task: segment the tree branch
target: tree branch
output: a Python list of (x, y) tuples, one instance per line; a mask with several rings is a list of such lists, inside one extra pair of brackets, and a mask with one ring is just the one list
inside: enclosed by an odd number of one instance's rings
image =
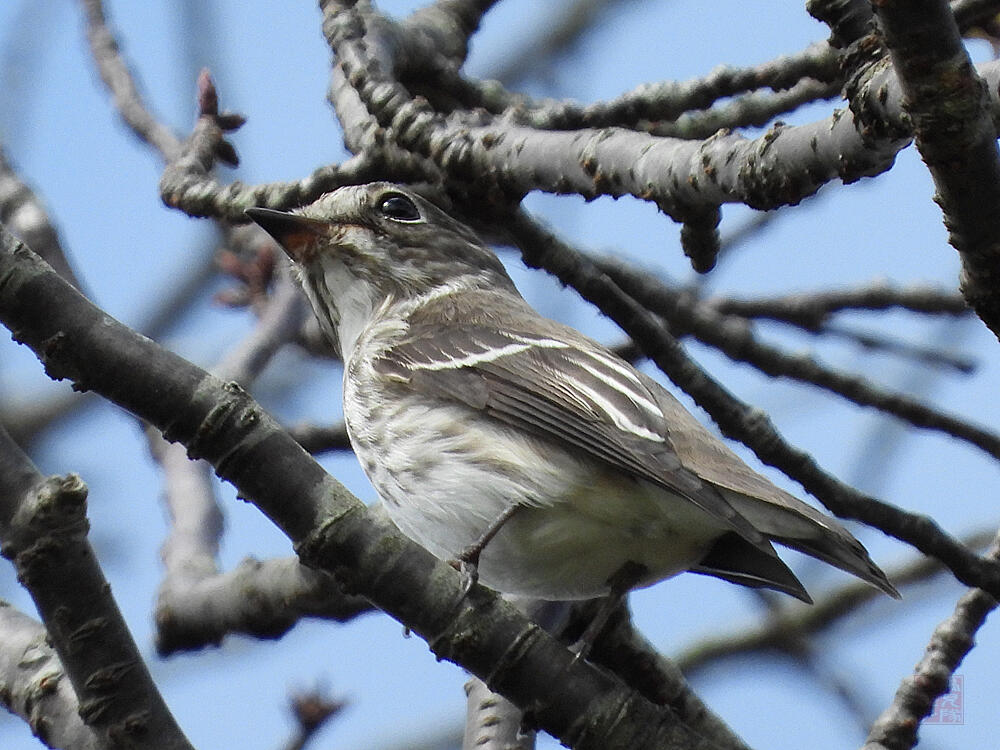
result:
[(126, 124), (138, 138), (152, 146), (166, 162), (174, 158), (180, 148), (180, 139), (154, 116), (143, 100), (128, 64), (124, 59), (116, 39), (107, 22), (102, 0), (81, 0), (86, 20), (87, 38), (91, 49), (91, 53), (101, 77), (113, 97), (115, 107)]
[(950, 242), (958, 251), (962, 261), (962, 292), (969, 304), (998, 338), (1000, 334), (1000, 228), (995, 218), (1000, 201), (1000, 157), (997, 150), (997, 130), (993, 114), (997, 93), (995, 80), (988, 85), (978, 76), (965, 50), (949, 4), (944, 0), (882, 0), (874, 6), (905, 100), (904, 108), (912, 121), (916, 145), (934, 180)]
[[(542, 131), (505, 124), (502, 128), (476, 118), (437, 114), (427, 103), (412, 99), (408, 91), (385, 71), (391, 70), (392, 55), (371, 14), (335, 0), (323, 0), (324, 30), (348, 81), (364, 106), (364, 113), (340, 112), (347, 130), (373, 115), (395, 144), (434, 163), (459, 182), (476, 183), (484, 193), (483, 175), (491, 175), (492, 188), (516, 200), (531, 189), (578, 193), (586, 197), (631, 194), (654, 203), (676, 219), (684, 219), (685, 210), (712, 208), (726, 202), (742, 202), (757, 208), (770, 208), (800, 201), (836, 176), (848, 181), (888, 169), (896, 152), (907, 143), (906, 128), (889, 129), (881, 140), (859, 134), (851, 114), (839, 113), (827, 120), (799, 127), (777, 127), (754, 141), (723, 133), (699, 143), (612, 129), (592, 129), (569, 132)], [(902, 113), (888, 73), (865, 90), (873, 93), (866, 106), (891, 123), (899, 121)]]
[[(917, 744), (917, 733), (921, 720), (930, 714), (935, 700), (948, 691), (952, 675), (974, 645), (975, 634), (984, 623), (986, 618), (997, 606), (997, 599), (981, 589), (972, 589), (961, 596), (953, 613), (935, 629), (924, 655), (911, 676), (904, 680), (896, 694), (893, 702), (872, 726), (863, 750), (905, 750)], [(989, 552), (990, 559), (1000, 560), (1000, 537)]]
[(817, 329), (828, 321), (833, 314), (845, 311), (877, 311), (897, 308), (914, 312), (929, 314), (966, 315), (970, 310), (961, 295), (932, 287), (912, 286), (899, 288), (880, 282), (856, 289), (803, 293), (786, 296), (751, 300), (728, 298), (710, 299), (706, 301), (722, 314), (733, 314), (748, 318), (765, 318), (792, 323), (808, 330)]
[(48, 635), (43, 626), (35, 620), (21, 613), (4, 601), (0, 603), (0, 700), (6, 709), (26, 722), (39, 740), (51, 748), (71, 748), (75, 750), (102, 750), (107, 746), (100, 734), (84, 723), (79, 714), (79, 703), (56, 652), (48, 641)]
[(3, 555), (15, 564), (19, 580), (29, 591), (79, 699), (79, 712), (86, 723), (98, 732), (103, 743), (119, 747), (173, 750), (190, 750), (190, 746), (156, 688), (120, 614), (86, 537), (88, 528), (85, 512), (86, 487), (77, 476), (43, 478), (4, 430), (0, 429), (0, 538)]

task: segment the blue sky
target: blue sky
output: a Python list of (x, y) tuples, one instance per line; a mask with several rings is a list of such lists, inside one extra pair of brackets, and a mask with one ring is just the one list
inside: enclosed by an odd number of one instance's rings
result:
[[(346, 626), (306, 621), (278, 643), (229, 638), (222, 647), (163, 661), (152, 655), (152, 614), (164, 527), (158, 477), (133, 418), (103, 403), (82, 412), (41, 444), (34, 458), (47, 473), (79, 472), (89, 485), (93, 539), (124, 613), (173, 711), (196, 747), (274, 748), (290, 731), (284, 695), (321, 683), (352, 705), (320, 738), (328, 745), (386, 749), (458, 724), (464, 714), (461, 669), (436, 662), (424, 643), (384, 616), (370, 615)], [(161, 165), (119, 122), (89, 60), (76, 3), (8, 0), (0, 7), (0, 143), (52, 212), (72, 261), (95, 302), (127, 324), (142, 325), (168, 286), (214, 247), (209, 224), (164, 208), (156, 192)], [(247, 114), (249, 123), (232, 138), (243, 161), (238, 173), (221, 174), (251, 182), (293, 179), (345, 156), (338, 127), (325, 98), (330, 59), (314, 3), (217, 0), (203, 3), (150, 0), (142, 3), (110, 2), (107, 9), (153, 108), (181, 134), (194, 117), (194, 76), (205, 65), (216, 77), (223, 107)], [(707, 281), (712, 292), (751, 296), (842, 287), (881, 279), (955, 286), (958, 255), (948, 246), (927, 173), (911, 147), (888, 175), (846, 187), (835, 184), (797, 209), (791, 209), (723, 262)], [(909, 429), (867, 410), (847, 406), (809, 387), (769, 379), (697, 345), (693, 355), (740, 397), (770, 412), (783, 435), (813, 454), (822, 466), (891, 502), (931, 515), (957, 535), (994, 521), (995, 463), (954, 440)], [(530, 82), (530, 92), (589, 101), (612, 97), (642, 82), (702, 76), (720, 63), (752, 66), (825, 38), (824, 28), (794, 4), (632, 0), (541, 81)], [(960, 377), (854, 347), (763, 327), (765, 338), (928, 398), (942, 408), (987, 425), (998, 423), (996, 340), (974, 320), (952, 324), (900, 313), (858, 315), (846, 323), (971, 356), (980, 366), (973, 377)], [(752, 746), (838, 748), (858, 745), (861, 731), (826, 689), (786, 660), (737, 660), (699, 675), (695, 688)], [(904, 592), (904, 602), (879, 601), (816, 641), (825, 668), (856, 688), (867, 710), (880, 711), (921, 654), (934, 625), (949, 613), (962, 587), (945, 576)], [(674, 225), (651, 205), (630, 199), (594, 201), (532, 194), (526, 204), (582, 248), (624, 255), (676, 279), (691, 278)], [(667, 655), (707, 634), (750, 627), (759, 613), (756, 599), (736, 587), (695, 576), (684, 576), (632, 596), (638, 625)], [(339, 368), (290, 351), (281, 353), (254, 388), (254, 395), (283, 421), (331, 421), (339, 415)], [(959, 671), (965, 678), (966, 724), (925, 728), (928, 745), (981, 745), (991, 735), (998, 650), (993, 625), (988, 622), (969, 661)], [(235, 283), (219, 279), (162, 343), (205, 367), (252, 328), (252, 314), (215, 305), (210, 295)], [(497, 62), (539, 30), (556, 4), (507, 0), (487, 17), (466, 70), (487, 77)], [(546, 276), (526, 270), (510, 253), (504, 255), (521, 290), (540, 310), (608, 342), (620, 340), (616, 327)], [(290, 545), (257, 511), (221, 487), (227, 522), (222, 564), (291, 553)], [(64, 387), (48, 382), (32, 353), (0, 339), (0, 399), (23, 406), (45, 399)], [(324, 458), (324, 465), (364, 500), (373, 495), (352, 456)], [(884, 567), (911, 558), (908, 548), (864, 529), (861, 537)], [(39, 746), (21, 722), (0, 716), (0, 746), (17, 750)], [(789, 555), (815, 594), (845, 577)], [(0, 565), (0, 595), (31, 611), (8, 568)], [(724, 231), (753, 217), (747, 208), (726, 207)], [(794, 123), (825, 117), (832, 105), (812, 107), (787, 119)], [(382, 2), (380, 8), (403, 14), (417, 3)], [(794, 491), (795, 485), (772, 471), (768, 474)]]

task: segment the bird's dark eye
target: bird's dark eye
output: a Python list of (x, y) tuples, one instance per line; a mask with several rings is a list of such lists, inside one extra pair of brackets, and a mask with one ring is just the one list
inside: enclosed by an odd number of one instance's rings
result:
[(409, 198), (399, 193), (393, 193), (383, 197), (378, 206), (380, 213), (387, 218), (399, 221), (418, 221), (421, 217), (419, 211), (413, 201)]

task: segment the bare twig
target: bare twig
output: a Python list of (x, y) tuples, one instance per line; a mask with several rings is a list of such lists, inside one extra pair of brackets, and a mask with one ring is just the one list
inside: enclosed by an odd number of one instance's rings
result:
[(115, 106), (122, 118), (136, 136), (156, 149), (166, 162), (176, 157), (181, 145), (178, 137), (152, 114), (139, 92), (133, 75), (107, 22), (102, 0), (81, 0), (87, 22), (87, 36), (92, 55), (102, 79), (112, 95)]
[(943, 367), (965, 374), (971, 374), (976, 368), (976, 362), (972, 358), (925, 346), (915, 344), (887, 336), (852, 329), (827, 323), (815, 332), (822, 336), (848, 340), (865, 349), (883, 352), (929, 365)]
[(728, 129), (764, 126), (778, 116), (792, 112), (804, 104), (836, 97), (839, 91), (837, 86), (806, 79), (786, 91), (770, 92), (754, 92), (736, 97), (726, 103), (704, 110), (688, 111), (671, 121), (659, 121), (639, 128), (653, 135), (689, 139), (704, 139), (710, 137), (721, 129)]
[(315, 170), (311, 176), (299, 181), (248, 186), (237, 181), (223, 186), (210, 174), (221, 154), (235, 159), (235, 151), (224, 136), (242, 125), (243, 117), (230, 113), (219, 113), (216, 93), (208, 73), (203, 73), (199, 83), (202, 93), (200, 100), (209, 105), (201, 110), (192, 133), (168, 162), (160, 181), (161, 196), (166, 205), (181, 209), (190, 216), (208, 216), (238, 222), (245, 222), (244, 209), (254, 206), (264, 206), (276, 209), (285, 209), (301, 206), (342, 185), (355, 184), (383, 178), (390, 174), (401, 180), (422, 176), (423, 171), (407, 171), (416, 161), (403, 158), (389, 169), (380, 155), (356, 156), (342, 164), (325, 166)]
[(897, 308), (919, 313), (934, 314), (965, 315), (970, 311), (961, 295), (937, 288), (924, 286), (898, 287), (883, 283), (876, 283), (865, 287), (827, 292), (812, 292), (781, 297), (747, 300), (729, 298), (709, 299), (708, 303), (724, 314), (734, 314), (749, 318), (766, 318), (792, 323), (806, 329), (815, 329), (826, 323), (831, 315), (847, 310), (877, 311)]
[(284, 750), (303, 750), (316, 735), (318, 731), (343, 710), (347, 704), (345, 701), (330, 698), (318, 688), (310, 691), (294, 694), (289, 701), (292, 714), (296, 721), (296, 730), (294, 735), (285, 746)]
[[(641, 122), (650, 124), (640, 128), (657, 134), (686, 138), (697, 137), (692, 130), (699, 128), (708, 136), (720, 127), (754, 124), (761, 121), (764, 111), (785, 112), (807, 101), (829, 98), (837, 94), (838, 52), (822, 41), (810, 46), (798, 54), (783, 56), (759, 66), (744, 68), (720, 66), (704, 77), (682, 82), (667, 82), (644, 84), (608, 102), (598, 102), (584, 106), (569, 102), (522, 102), (514, 113), (520, 123), (544, 129), (600, 128), (614, 126), (636, 128)], [(733, 104), (714, 109), (713, 104), (733, 96)], [(714, 118), (717, 127), (712, 130), (707, 118)], [(760, 89), (771, 89), (775, 94), (765, 96)]]
[[(935, 628), (922, 660), (917, 665), (912, 675), (904, 679), (896, 694), (893, 702), (872, 726), (863, 750), (904, 750), (917, 744), (917, 731), (923, 718), (931, 713), (934, 701), (948, 690), (952, 675), (973, 646), (975, 635), (987, 617), (998, 605), (997, 599), (980, 589), (972, 589), (961, 596), (952, 614)], [(1000, 560), (1000, 537), (994, 543), (988, 557)]]

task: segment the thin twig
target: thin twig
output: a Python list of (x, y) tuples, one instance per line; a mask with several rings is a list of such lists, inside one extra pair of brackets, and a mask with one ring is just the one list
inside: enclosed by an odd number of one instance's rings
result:
[[(917, 732), (921, 721), (931, 713), (935, 700), (948, 691), (952, 675), (974, 646), (976, 634), (988, 616), (997, 606), (997, 599), (981, 589), (972, 589), (960, 597), (952, 614), (935, 628), (923, 658), (916, 666), (912, 675), (903, 680), (891, 704), (872, 726), (863, 750), (905, 750), (917, 744)], [(988, 556), (995, 560), (1000, 559), (1000, 537), (996, 538)]]
[(852, 329), (831, 324), (827, 324), (816, 331), (817, 335), (848, 340), (865, 349), (883, 352), (929, 365), (947, 368), (966, 375), (975, 372), (976, 362), (971, 358), (900, 340), (887, 336)]
[(844, 311), (877, 311), (899, 309), (928, 314), (968, 315), (970, 310), (960, 294), (929, 286), (898, 287), (882, 282), (859, 288), (824, 292), (819, 291), (786, 296), (747, 300), (729, 298), (705, 300), (722, 314), (735, 314), (747, 318), (766, 318), (792, 323), (807, 329), (816, 329), (826, 323), (831, 315)]
[(180, 139), (152, 113), (140, 94), (130, 67), (123, 57), (116, 39), (107, 22), (102, 0), (81, 0), (86, 19), (87, 35), (92, 55), (102, 79), (112, 95), (116, 109), (122, 118), (136, 136), (156, 149), (165, 162), (175, 157), (181, 147)]

